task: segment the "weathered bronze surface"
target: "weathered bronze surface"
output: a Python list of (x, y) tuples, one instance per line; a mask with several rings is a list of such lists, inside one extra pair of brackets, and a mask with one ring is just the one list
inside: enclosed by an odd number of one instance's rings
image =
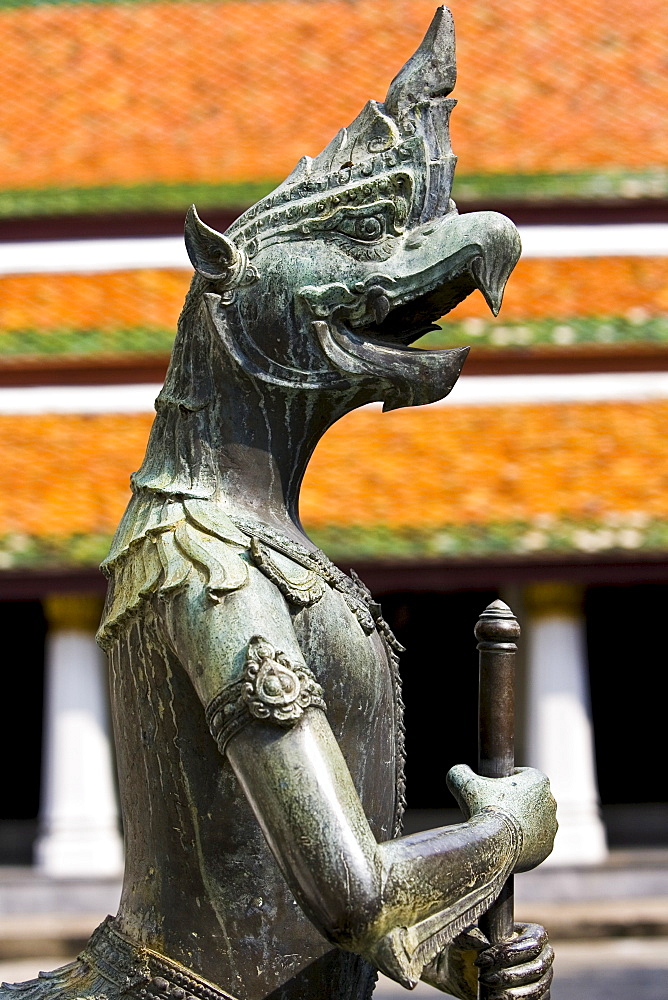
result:
[[(99, 639), (108, 652), (126, 844), (126, 872), (119, 914), (96, 931), (77, 963), (10, 990), (21, 997), (198, 998), (365, 1000), (380, 969), (407, 987), (422, 977), (456, 996), (475, 998), (476, 972), (471, 961), (486, 943), (474, 926), (512, 872), (534, 867), (548, 854), (555, 828), (554, 806), (545, 777), (527, 768), (507, 778), (484, 778), (459, 765), (448, 778), (469, 819), (464, 824), (400, 838), (404, 794), (402, 707), (397, 666), (399, 649), (374, 600), (358, 578), (342, 574), (305, 536), (298, 518), (298, 494), (306, 465), (321, 435), (344, 413), (375, 400), (388, 409), (438, 400), (452, 390), (467, 351), (416, 351), (408, 345), (477, 287), (495, 313), (520, 250), (513, 223), (491, 212), (459, 216), (449, 196), (455, 163), (447, 132), (456, 70), (450, 12), (440, 7), (421, 47), (396, 77), (383, 104), (372, 101), (315, 159), (303, 158), (286, 181), (221, 234), (211, 231), (191, 209), (186, 220), (186, 245), (195, 269), (143, 465), (133, 478), (134, 493), (105, 564), (110, 587)], [(482, 951), (480, 961), (489, 984), (533, 984), (523, 996), (541, 997), (549, 987), (550, 950), (540, 929), (520, 928), (512, 949), (506, 941)]]

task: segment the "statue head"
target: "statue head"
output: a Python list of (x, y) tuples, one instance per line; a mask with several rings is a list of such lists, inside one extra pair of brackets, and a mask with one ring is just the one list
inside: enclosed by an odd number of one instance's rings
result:
[(490, 211), (460, 216), (450, 196), (456, 160), (450, 146), (449, 119), (455, 103), (449, 96), (456, 78), (453, 23), (449, 9), (440, 6), (420, 47), (392, 82), (384, 102), (369, 101), (349, 127), (342, 129), (316, 158), (303, 157), (285, 181), (236, 220), (224, 235), (205, 226), (192, 207), (186, 220), (186, 243), (191, 261), (201, 279), (210, 320), (240, 364), (252, 367), (255, 376), (296, 387), (354, 391), (354, 404), (380, 398), (387, 408), (437, 400), (450, 392), (466, 356), (466, 350), (417, 351), (409, 346), (477, 287), (495, 314), (499, 311), (505, 283), (520, 254), (519, 236), (511, 220)]
[(326, 427), (351, 409), (372, 401), (382, 401), (385, 409), (433, 402), (449, 394), (459, 375), (469, 348), (424, 351), (410, 346), (468, 295), (479, 288), (493, 312), (498, 313), (505, 283), (520, 254), (519, 236), (511, 220), (490, 211), (459, 215), (450, 196), (456, 160), (450, 145), (449, 118), (455, 103), (449, 96), (455, 81), (454, 34), (450, 11), (440, 7), (421, 45), (394, 79), (382, 104), (373, 101), (314, 158), (304, 157), (282, 184), (239, 217), (223, 235), (208, 227), (191, 207), (186, 218), (185, 241), (195, 274), (181, 317), (166, 382), (156, 402), (157, 414), (144, 463), (133, 479), (134, 488), (203, 497), (218, 493), (227, 470), (239, 463), (233, 442), (276, 453), (281, 440), (293, 483), (299, 482), (309, 456)]
[(450, 147), (449, 118), (455, 103), (449, 96), (455, 81), (454, 37), (451, 13), (443, 6), (436, 13), (425, 39), (391, 84), (384, 103), (369, 102), (349, 127), (342, 130), (315, 159), (304, 157), (282, 184), (239, 217), (223, 235), (208, 227), (191, 207), (186, 219), (185, 240), (195, 274), (181, 316), (165, 384), (156, 402), (157, 413), (144, 462), (133, 478), (133, 489), (200, 497), (214, 496), (246, 462), (238, 448), (271, 454), (291, 484), (284, 490), (294, 508), (307, 459), (326, 428), (350, 410), (371, 401), (382, 401), (385, 409), (433, 402), (449, 394), (458, 377), (469, 348), (424, 351), (410, 346), (475, 289), (479, 289), (494, 313), (498, 312), (505, 284), (520, 252), (519, 236), (511, 220), (490, 211), (459, 215), (450, 195), (456, 160)]

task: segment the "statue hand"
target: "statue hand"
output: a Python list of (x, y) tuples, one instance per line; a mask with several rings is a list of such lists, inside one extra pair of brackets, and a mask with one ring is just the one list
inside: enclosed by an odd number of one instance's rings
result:
[(544, 928), (536, 924), (515, 923), (513, 938), (491, 946), (478, 927), (473, 927), (458, 936), (425, 968), (422, 978), (431, 985), (461, 1000), (477, 1000), (479, 982), (491, 991), (489, 1000), (536, 1000), (547, 995), (553, 976), (552, 966), (554, 955)]
[(432, 962), (425, 966), (421, 978), (430, 985), (460, 1000), (478, 1000), (478, 969), (475, 963), (482, 950), (489, 947), (489, 942), (477, 926), (473, 926), (460, 934), (438, 954)]
[(512, 816), (522, 830), (523, 840), (521, 852), (514, 870), (521, 872), (536, 867), (550, 854), (557, 829), (556, 804), (549, 787), (549, 781), (545, 775), (533, 768), (516, 768), (511, 776), (500, 778), (488, 778), (477, 775), (466, 765), (457, 765), (450, 770), (447, 776), (447, 784), (468, 819), (491, 806)]
[(474, 964), (479, 968), (479, 982), (491, 992), (485, 993), (489, 1000), (538, 1000), (548, 994), (553, 975), (552, 967), (554, 952), (549, 944), (545, 929), (539, 925), (530, 923), (515, 923), (515, 935), (510, 939), (487, 947), (479, 955)]

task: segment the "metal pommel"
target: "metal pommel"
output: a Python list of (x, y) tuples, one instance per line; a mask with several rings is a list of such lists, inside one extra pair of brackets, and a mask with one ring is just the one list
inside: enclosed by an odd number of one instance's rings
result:
[(478, 620), (475, 627), (475, 636), (478, 641), (478, 650), (494, 650), (513, 652), (517, 649), (516, 640), (519, 639), (521, 630), (518, 622), (510, 608), (502, 600), (496, 600), (483, 611)]
[(497, 600), (484, 610), (475, 627), (475, 634), (478, 639), (479, 663), (479, 742), (478, 772), (487, 777), (502, 777), (512, 773), (514, 766), (514, 661), (517, 648), (515, 640), (519, 637), (520, 627), (510, 608), (502, 601)]

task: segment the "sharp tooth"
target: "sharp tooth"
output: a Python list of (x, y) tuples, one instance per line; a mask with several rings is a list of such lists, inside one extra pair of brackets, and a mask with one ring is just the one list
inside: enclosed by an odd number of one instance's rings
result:
[(380, 325), (388, 315), (390, 311), (390, 305), (388, 297), (384, 294), (381, 293), (374, 298), (373, 305), (376, 323)]

